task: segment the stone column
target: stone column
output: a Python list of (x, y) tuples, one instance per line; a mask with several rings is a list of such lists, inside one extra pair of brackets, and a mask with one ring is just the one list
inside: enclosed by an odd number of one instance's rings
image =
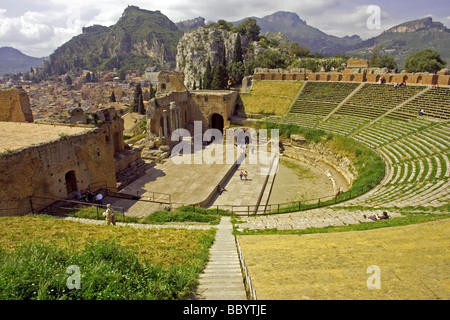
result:
[(177, 107), (177, 116), (178, 124), (178, 128), (181, 128), (182, 127), (181, 118), (181, 108), (179, 107)]
[(167, 119), (167, 110), (163, 110), (163, 114), (164, 128), (163, 135), (164, 133), (164, 138), (168, 137)]

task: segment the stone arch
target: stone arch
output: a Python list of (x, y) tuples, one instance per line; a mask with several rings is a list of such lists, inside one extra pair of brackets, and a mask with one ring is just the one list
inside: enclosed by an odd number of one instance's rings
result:
[(224, 124), (224, 120), (223, 116), (217, 113), (214, 113), (211, 117), (210, 127), (213, 129), (217, 129), (221, 131), (223, 134)]
[(72, 171), (68, 171), (65, 175), (65, 181), (67, 193), (69, 195), (74, 192), (78, 191), (76, 176), (76, 174), (74, 170), (70, 170)]
[(418, 84), (422, 83), (422, 77), (420, 74), (417, 78), (416, 83)]

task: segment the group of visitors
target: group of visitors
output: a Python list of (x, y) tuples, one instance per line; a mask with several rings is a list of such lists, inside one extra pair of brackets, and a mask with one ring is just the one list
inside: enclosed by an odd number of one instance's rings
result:
[(398, 89), (396, 88), (406, 87), (406, 82), (401, 82), (403, 83), (396, 83), (394, 84), (394, 88)]
[(248, 173), (247, 171), (240, 171), (240, 174), (239, 174), (241, 181), (244, 176), (245, 181), (246, 179), (247, 181)]
[(100, 191), (96, 194), (92, 193), (88, 188), (84, 193), (82, 191), (78, 191), (76, 195), (77, 202), (78, 201), (94, 203), (94, 201), (98, 204), (100, 204), (100, 206), (103, 202), (103, 195)]

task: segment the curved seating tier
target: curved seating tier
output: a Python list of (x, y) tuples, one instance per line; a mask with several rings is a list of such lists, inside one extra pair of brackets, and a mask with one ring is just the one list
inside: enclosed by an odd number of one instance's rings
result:
[[(441, 206), (450, 203), (450, 88), (434, 88), (422, 86), (410, 86), (395, 88), (391, 85), (365, 84), (358, 88), (358, 85), (349, 86), (332, 100), (331, 95), (336, 94), (337, 87), (329, 83), (314, 82), (306, 84), (305, 88), (309, 88), (308, 93), (302, 92), (283, 122), (326, 131), (350, 137), (367, 145), (380, 154), (386, 161), (386, 176), (379, 185), (367, 193), (346, 203), (348, 205), (361, 205), (369, 207)], [(417, 111), (423, 107), (426, 116), (418, 116)]]

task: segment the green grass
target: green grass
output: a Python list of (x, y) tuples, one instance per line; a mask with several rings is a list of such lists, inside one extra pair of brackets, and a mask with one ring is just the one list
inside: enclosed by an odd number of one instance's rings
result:
[[(206, 209), (193, 206), (184, 206), (172, 211), (160, 211), (154, 212), (147, 216), (142, 218), (132, 217), (128, 217), (120, 213), (116, 213), (116, 222), (118, 222), (148, 224), (161, 224), (175, 222), (188, 222), (207, 223), (212, 225), (216, 225), (220, 223), (220, 219), (222, 215), (231, 215), (232, 213), (226, 210)], [(72, 217), (97, 220), (104, 220), (102, 213), (104, 210), (97, 210), (93, 208), (86, 207), (84, 208), (75, 209), (68, 215)]]
[[(5, 300), (150, 300), (184, 299), (188, 297), (197, 274), (199, 270), (177, 266), (167, 268), (140, 262), (134, 252), (114, 243), (106, 242), (100, 242), (86, 245), (84, 251), (75, 253), (68, 250), (64, 250), (53, 245), (42, 245), (37, 243), (22, 245), (13, 253), (0, 252), (0, 299)], [(73, 273), (67, 274), (68, 267), (73, 265), (80, 266), (80, 289), (74, 289), (67, 286), (67, 282)]]
[[(54, 300), (74, 299), (79, 300), (130, 300), (139, 299), (152, 300), (175, 299), (188, 299), (198, 284), (198, 277), (207, 263), (209, 249), (214, 240), (215, 230), (190, 230), (158, 229), (152, 230), (83, 224), (47, 216), (26, 216), (22, 217), (0, 217), (0, 299), (25, 300), (43, 299)], [(73, 265), (79, 266), (81, 274), (81, 289), (68, 290), (67, 282), (70, 275), (66, 274), (67, 268)]]

